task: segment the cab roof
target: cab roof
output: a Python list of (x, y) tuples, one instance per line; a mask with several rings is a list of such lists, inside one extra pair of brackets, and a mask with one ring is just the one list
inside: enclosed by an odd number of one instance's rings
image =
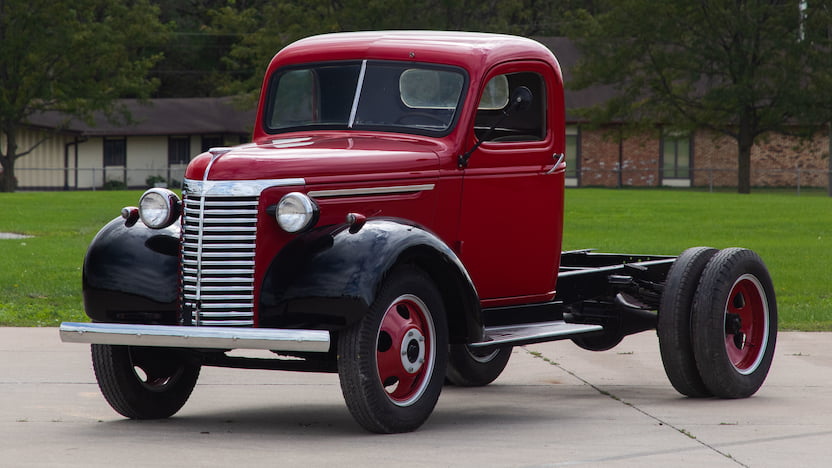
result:
[(537, 41), (515, 36), (496, 34), (447, 31), (373, 31), (326, 34), (305, 38), (291, 44), (276, 54), (269, 67), (270, 74), (276, 67), (291, 64), (338, 60), (400, 60), (454, 65), (463, 67), (473, 74), (486, 70), (495, 64), (510, 60), (541, 60), (551, 64), (559, 75), (560, 68), (552, 52)]

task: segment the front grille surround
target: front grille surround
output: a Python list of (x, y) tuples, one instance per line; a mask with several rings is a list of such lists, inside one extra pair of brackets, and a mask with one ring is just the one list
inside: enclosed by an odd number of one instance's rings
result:
[(191, 322), (198, 326), (254, 326), (254, 278), (257, 223), (258, 196), (237, 197), (198, 195), (185, 193), (182, 226), (182, 257), (181, 262), (182, 278), (183, 310), (191, 313)]
[(264, 190), (274, 187), (302, 187), (307, 182), (302, 178), (239, 180), (207, 180), (212, 165), (225, 153), (212, 151), (212, 157), (202, 180), (184, 179), (180, 277), (182, 290), (180, 303), (184, 321), (197, 326), (217, 326), (250, 327), (256, 325), (255, 290), (255, 265), (258, 211), (260, 195)]

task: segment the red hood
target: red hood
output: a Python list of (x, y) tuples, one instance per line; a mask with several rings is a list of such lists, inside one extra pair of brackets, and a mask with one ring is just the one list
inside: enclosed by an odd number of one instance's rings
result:
[[(421, 177), (429, 176), (438, 171), (439, 162), (438, 155), (446, 147), (437, 141), (377, 134), (296, 134), (289, 136), (276, 136), (272, 139), (235, 147), (218, 158), (210, 169), (209, 180), (242, 180), (304, 178), (308, 184), (340, 180), (349, 181)], [(212, 157), (210, 153), (203, 153), (191, 162), (186, 172), (186, 178), (193, 180), (202, 180), (205, 168)]]

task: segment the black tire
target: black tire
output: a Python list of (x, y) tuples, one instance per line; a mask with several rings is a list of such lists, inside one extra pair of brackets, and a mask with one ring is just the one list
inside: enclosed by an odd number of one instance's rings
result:
[(448, 365), (446, 375), (448, 381), (454, 385), (472, 387), (488, 385), (498, 378), (505, 368), (511, 356), (512, 350), (511, 346), (502, 347), (486, 351), (482, 351), (465, 345), (451, 345), (449, 349)]
[(181, 352), (165, 348), (147, 348), (97, 344), (92, 344), (91, 349), (94, 372), (100, 389), (106, 400), (114, 410), (126, 417), (133, 419), (160, 419), (169, 417), (176, 413), (187, 401), (197, 381), (200, 370), (200, 365), (187, 359)]
[(718, 253), (717, 249), (706, 247), (696, 247), (685, 250), (676, 260), (669, 270), (665, 283), (658, 315), (657, 331), (662, 362), (667, 376), (673, 387), (680, 393), (689, 397), (698, 398), (713, 396), (702, 380), (696, 363), (692, 337), (692, 304), (703, 272), (710, 259)]
[(610, 350), (618, 345), (624, 339), (624, 334), (617, 328), (611, 329), (605, 328), (604, 331), (599, 334), (594, 334), (591, 336), (579, 336), (571, 339), (572, 342), (583, 349), (597, 352)]
[(712, 394), (721, 398), (744, 398), (753, 395), (763, 384), (772, 363), (777, 335), (777, 308), (774, 288), (766, 266), (757, 254), (747, 249), (731, 248), (721, 251), (711, 259), (703, 273), (693, 304), (693, 343), (698, 369), (704, 383)]
[(404, 266), (395, 268), (383, 283), (368, 313), (361, 321), (338, 335), (338, 369), (343, 396), (349, 410), (357, 422), (368, 431), (379, 433), (399, 433), (413, 431), (422, 425), (433, 411), (443, 386), (447, 362), (448, 334), (445, 310), (440, 294), (429, 276), (415, 267)]

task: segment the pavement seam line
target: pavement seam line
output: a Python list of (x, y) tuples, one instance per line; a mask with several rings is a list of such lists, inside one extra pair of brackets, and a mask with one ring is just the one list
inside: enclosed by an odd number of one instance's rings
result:
[(683, 428), (678, 427), (655, 416), (631, 403), (626, 401), (610, 392), (602, 389), (555, 361), (545, 356), (540, 352), (528, 350), (524, 345), (522, 349), (535, 358), (539, 359), (552, 366), (556, 367), (577, 379), (600, 394), (608, 397), (622, 404), (631, 408), (663, 425), (668, 427), (690, 439), (691, 439), (708, 449), (728, 459), (745, 468), (751, 467), (738, 460), (728, 453), (724, 452), (713, 446), (701, 440), (690, 432)]

